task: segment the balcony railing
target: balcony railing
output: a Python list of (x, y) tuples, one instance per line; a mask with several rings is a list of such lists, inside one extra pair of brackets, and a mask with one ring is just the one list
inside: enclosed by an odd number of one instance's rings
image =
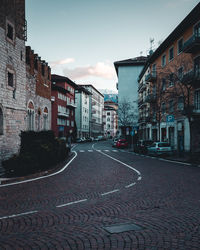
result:
[(156, 81), (156, 76), (157, 78), (156, 73), (156, 71), (152, 71), (152, 72), (146, 75), (145, 80), (148, 82), (152, 82)]
[(183, 52), (188, 53), (197, 53), (195, 52), (199, 51), (200, 47), (200, 37), (195, 35), (194, 35), (191, 37), (184, 43), (183, 48)]
[(186, 85), (192, 85), (193, 87), (197, 87), (199, 86), (200, 88), (200, 70), (196, 71), (192, 70), (188, 72), (183, 75), (182, 82), (183, 83)]
[(69, 113), (63, 112), (58, 112), (58, 116), (61, 117), (69, 117)]
[(70, 101), (72, 102), (68, 102), (67, 105), (69, 107), (77, 108), (75, 107), (77, 107), (74, 102), (75, 101)]
[(152, 94), (150, 94), (146, 96), (145, 101), (149, 103), (152, 103), (156, 101), (156, 95)]

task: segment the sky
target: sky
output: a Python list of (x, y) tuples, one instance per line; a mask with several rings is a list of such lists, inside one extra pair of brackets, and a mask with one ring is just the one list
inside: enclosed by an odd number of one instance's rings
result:
[(196, 0), (55, 0), (26, 0), (27, 40), (26, 45), (28, 45), (44, 60), (50, 65), (52, 74), (56, 74), (66, 76), (78, 84), (92, 84), (98, 89), (107, 89), (117, 92), (116, 87), (117, 77), (113, 63), (118, 61), (136, 57), (141, 55), (147, 56), (150, 46), (150, 39), (154, 39), (153, 48), (156, 49), (159, 43), (164, 40), (174, 29), (199, 2)]

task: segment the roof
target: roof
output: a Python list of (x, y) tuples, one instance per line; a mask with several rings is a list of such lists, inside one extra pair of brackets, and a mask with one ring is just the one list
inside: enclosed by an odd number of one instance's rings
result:
[(84, 92), (89, 95), (91, 95), (93, 94), (81, 85), (77, 85), (77, 90), (80, 92)]
[(118, 61), (114, 62), (115, 69), (118, 76), (118, 67), (123, 66), (141, 66), (145, 65), (147, 58), (148, 57), (143, 56), (139, 56), (141, 57), (137, 57), (124, 60), (120, 61)]
[(139, 80), (140, 80), (145, 72), (149, 65), (155, 61), (175, 40), (182, 36), (186, 29), (195, 24), (200, 18), (199, 14), (200, 12), (200, 3), (198, 3), (192, 10), (183, 20), (170, 34), (155, 51), (148, 59), (145, 65), (145, 66), (139, 76)]
[(91, 87), (92, 88), (97, 92), (103, 97), (105, 96), (92, 85), (91, 84), (83, 85), (85, 84), (79, 86), (87, 87)]
[(67, 77), (54, 74), (52, 74), (51, 77), (51, 81), (54, 82), (54, 81), (57, 82), (66, 82), (72, 86), (76, 89), (77, 89), (77, 84)]

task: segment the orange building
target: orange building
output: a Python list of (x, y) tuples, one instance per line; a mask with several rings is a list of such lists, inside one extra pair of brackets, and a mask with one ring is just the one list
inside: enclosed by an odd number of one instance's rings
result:
[(139, 133), (140, 139), (151, 139), (161, 141), (168, 141), (174, 149), (179, 151), (200, 150), (200, 14), (200, 2), (185, 18), (164, 41), (149, 57), (146, 64), (139, 77), (139, 87), (138, 91), (139, 95), (138, 101), (139, 115)]

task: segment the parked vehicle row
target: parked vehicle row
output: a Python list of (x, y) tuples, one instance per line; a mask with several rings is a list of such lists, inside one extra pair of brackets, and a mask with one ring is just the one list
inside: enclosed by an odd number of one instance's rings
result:
[(87, 137), (77, 138), (76, 141), (78, 143), (89, 142), (96, 141), (100, 141), (105, 140), (107, 139), (103, 136), (99, 136), (97, 137), (89, 137), (85, 138)]
[(128, 148), (128, 141), (126, 139), (120, 138), (114, 138), (113, 141), (112, 147), (121, 148)]
[(173, 152), (172, 148), (169, 143), (165, 142), (154, 142), (150, 140), (141, 140), (135, 145), (134, 150), (134, 152), (143, 154), (154, 155), (172, 154)]

